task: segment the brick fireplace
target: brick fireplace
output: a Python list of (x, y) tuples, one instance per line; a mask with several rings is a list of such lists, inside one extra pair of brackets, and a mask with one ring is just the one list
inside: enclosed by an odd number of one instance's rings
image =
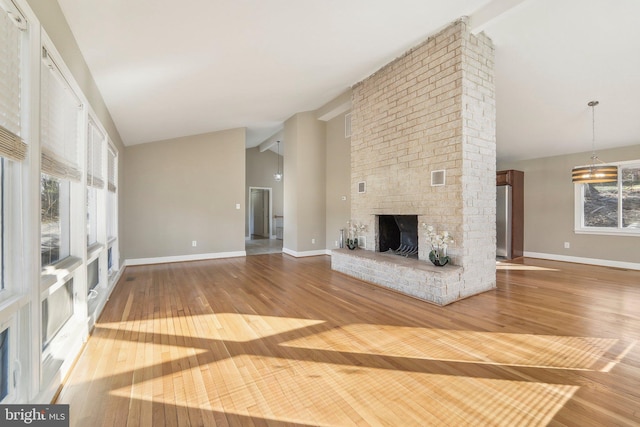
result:
[[(429, 246), (419, 245), (417, 260), (402, 261), (403, 268), (413, 268), (425, 276), (424, 280), (414, 278), (417, 287), (427, 286), (428, 278), (438, 278), (446, 289), (433, 302), (445, 304), (495, 287), (495, 104), (493, 74), (493, 45), (484, 34), (471, 35), (464, 17), (354, 86), (353, 91), (351, 125), (352, 199), (351, 218), (367, 225), (365, 251), (336, 251), (331, 261), (334, 268), (349, 274), (347, 270), (357, 268), (350, 261), (358, 252), (369, 261), (378, 255), (379, 215), (416, 215), (417, 224), (426, 223), (432, 225), (439, 231), (448, 230), (456, 242), (448, 248), (453, 265), (440, 268), (430, 265), (428, 260)], [(376, 280), (375, 274), (364, 279), (387, 286), (389, 280)], [(419, 289), (414, 292), (401, 291), (423, 298), (428, 292)], [(432, 172), (436, 172), (443, 180), (432, 182)], [(366, 183), (366, 192), (360, 194), (358, 183)], [(386, 258), (381, 261), (387, 270), (393, 267)], [(350, 257), (348, 263), (340, 257), (343, 252)], [(422, 230), (418, 225), (418, 240)]]

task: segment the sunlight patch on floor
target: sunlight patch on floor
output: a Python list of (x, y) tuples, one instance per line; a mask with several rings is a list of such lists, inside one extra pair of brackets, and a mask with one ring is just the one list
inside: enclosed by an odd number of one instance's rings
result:
[(536, 266), (520, 264), (515, 264), (499, 262), (496, 262), (496, 270), (517, 271), (559, 271), (558, 269)]
[[(501, 425), (545, 426), (575, 393), (577, 386), (447, 375), (362, 367), (345, 364), (330, 364), (310, 361), (243, 355), (207, 364), (207, 372), (211, 377), (202, 378), (202, 367), (192, 368), (189, 377), (195, 380), (193, 384), (184, 383), (174, 384), (175, 378), (169, 375), (150, 379), (134, 388), (126, 387), (110, 392), (116, 396), (146, 401), (152, 399), (148, 392), (154, 390), (153, 402), (190, 407), (286, 422), (319, 425), (469, 425), (494, 425), (498, 419)], [(208, 383), (207, 393), (190, 391), (202, 387)], [(167, 387), (176, 390), (175, 394), (166, 393)]]
[[(237, 342), (245, 342), (268, 337), (307, 327), (324, 323), (326, 321), (320, 320), (256, 315), (232, 313), (219, 313), (213, 314), (190, 315), (188, 323), (192, 325), (198, 324), (198, 328), (181, 328), (182, 331), (189, 330), (193, 332), (189, 336), (201, 339), (213, 339)], [(142, 328), (152, 330), (158, 320), (149, 319), (126, 322), (100, 323), (95, 329), (106, 329), (132, 331), (136, 331)], [(179, 317), (167, 317), (160, 320), (162, 322), (173, 322), (173, 319), (182, 319)]]
[(591, 370), (618, 340), (600, 338), (485, 332), (390, 326), (386, 325), (351, 324), (310, 336), (289, 341), (280, 345), (309, 349), (371, 354), (386, 356), (473, 363), (581, 370)]

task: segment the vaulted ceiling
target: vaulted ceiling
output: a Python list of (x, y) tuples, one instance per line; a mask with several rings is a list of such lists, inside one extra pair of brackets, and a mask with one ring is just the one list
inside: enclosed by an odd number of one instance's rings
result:
[(533, 158), (591, 150), (591, 112), (586, 102), (596, 98), (596, 149), (640, 144), (640, 105), (635, 98), (640, 92), (640, 2), (636, 0), (249, 0), (58, 0), (72, 31), (126, 145), (142, 143), (236, 127), (247, 127), (248, 146), (255, 146), (281, 128), (284, 121), (294, 113), (316, 109), (460, 16), (469, 16), (472, 32), (484, 31), (494, 41), (496, 52), (496, 90), (498, 159), (506, 160)]

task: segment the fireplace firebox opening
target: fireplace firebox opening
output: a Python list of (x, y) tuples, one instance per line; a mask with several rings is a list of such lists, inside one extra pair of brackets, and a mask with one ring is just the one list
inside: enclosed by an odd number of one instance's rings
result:
[(378, 215), (378, 248), (379, 252), (391, 252), (405, 257), (418, 258), (418, 222), (417, 215)]

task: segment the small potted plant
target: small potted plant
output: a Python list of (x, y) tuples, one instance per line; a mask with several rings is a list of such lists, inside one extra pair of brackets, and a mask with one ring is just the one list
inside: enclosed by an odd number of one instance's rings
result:
[(440, 234), (436, 232), (433, 226), (422, 223), (422, 226), (425, 231), (426, 240), (431, 246), (431, 250), (429, 254), (429, 259), (435, 266), (445, 266), (450, 260), (449, 256), (447, 256), (447, 246), (454, 243), (454, 241), (451, 237), (448, 231), (444, 231)]
[(355, 250), (358, 246), (358, 237), (360, 233), (366, 231), (366, 225), (357, 222), (350, 219), (347, 223), (348, 235), (346, 241), (346, 246), (351, 250)]

